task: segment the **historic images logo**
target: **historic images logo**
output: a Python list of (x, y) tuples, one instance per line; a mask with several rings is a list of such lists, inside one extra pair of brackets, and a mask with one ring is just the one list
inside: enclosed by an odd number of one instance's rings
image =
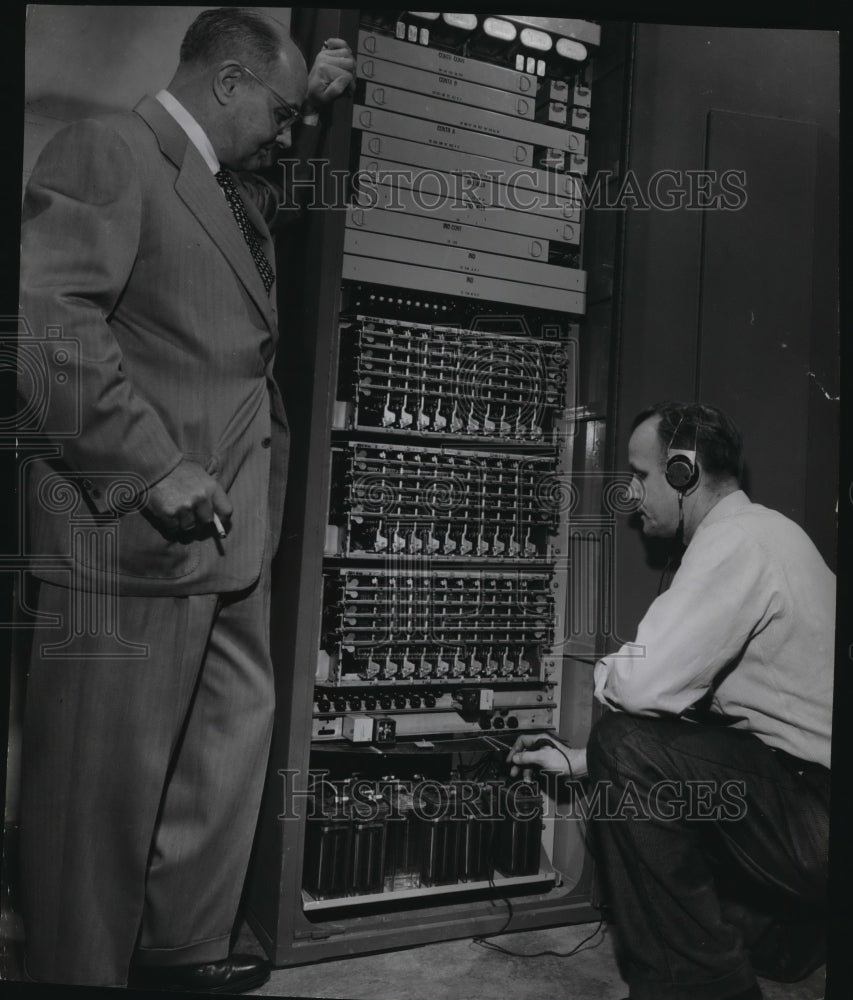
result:
[(357, 172), (332, 168), (328, 160), (316, 159), (301, 165), (296, 159), (279, 160), (283, 209), (301, 205), (308, 209), (380, 208), (386, 211), (414, 211), (425, 215), (449, 208), (460, 211), (474, 209), (546, 212), (566, 216), (582, 210), (601, 211), (740, 211), (748, 203), (747, 178), (745, 170), (663, 169), (644, 177), (635, 171), (599, 170), (588, 178), (571, 174), (546, 174), (532, 168), (512, 168), (481, 171), (462, 169), (452, 173), (413, 167), (392, 167), (370, 162)]
[(733, 822), (743, 819), (747, 812), (745, 781), (663, 779), (643, 789), (630, 780), (617, 789), (607, 780), (586, 787), (550, 772), (541, 772), (537, 782), (493, 780), (482, 782), (468, 780), (442, 781), (422, 779), (405, 786), (405, 808), (401, 808), (400, 782), (395, 779), (330, 781), (326, 772), (310, 772), (307, 784), (300, 785), (298, 769), (279, 769), (283, 791), (281, 821), (329, 817), (345, 803), (347, 812), (360, 820), (404, 820), (410, 816), (424, 821), (469, 819), (524, 822), (536, 819), (679, 822), (686, 819), (713, 822)]

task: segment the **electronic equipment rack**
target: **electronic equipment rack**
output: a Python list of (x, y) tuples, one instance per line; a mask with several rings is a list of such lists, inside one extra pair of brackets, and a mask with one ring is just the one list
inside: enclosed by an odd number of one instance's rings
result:
[[(518, 733), (557, 731), (582, 746), (593, 720), (592, 665), (610, 630), (613, 518), (627, 507), (627, 478), (607, 471), (620, 223), (585, 210), (589, 182), (600, 167), (617, 168), (624, 142), (624, 97), (630, 59), (628, 27), (567, 18), (419, 12), (294, 10), (294, 35), (312, 53), (329, 37), (346, 37), (359, 61), (355, 94), (336, 103), (323, 154), (332, 184), (281, 242), (282, 330), (278, 369), (292, 424), (291, 468), (282, 548), (274, 564), (272, 635), (278, 702), (272, 757), (246, 899), (247, 918), (275, 964), (289, 964), (440, 939), (596, 919), (595, 887), (578, 787), (549, 781), (530, 786), (511, 778), (503, 760)], [(605, 114), (596, 117), (599, 85)]]

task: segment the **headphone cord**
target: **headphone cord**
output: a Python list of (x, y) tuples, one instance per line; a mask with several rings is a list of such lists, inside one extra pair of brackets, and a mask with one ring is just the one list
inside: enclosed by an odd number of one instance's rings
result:
[[(525, 959), (530, 958), (547, 957), (570, 958), (582, 950), (589, 950), (596, 948), (603, 942), (604, 936), (588, 949), (582, 947), (598, 935), (604, 924), (604, 917), (600, 918), (594, 929), (573, 948), (565, 953), (549, 949), (533, 953), (517, 952), (497, 944), (489, 939), (504, 935), (513, 921), (514, 913), (511, 901), (504, 895), (499, 899), (507, 906), (507, 917), (503, 925), (499, 930), (488, 935), (476, 936), (471, 941), (476, 945), (512, 957)], [(585, 822), (581, 821), (583, 839), (591, 856), (595, 861), (596, 853), (590, 841), (589, 831)], [(563, 749), (556, 742), (550, 744), (564, 756), (569, 770), (569, 781), (574, 783), (575, 779), (570, 759)], [(491, 889), (496, 892), (497, 888), (492, 873), (488, 878)], [(490, 854), (494, 859), (494, 839), (490, 844)]]
[[(560, 958), (568, 958), (578, 953), (586, 943), (598, 935), (604, 924), (603, 917), (598, 922), (592, 932), (569, 951), (564, 953), (549, 949), (538, 952), (528, 953), (517, 952), (499, 945), (487, 939), (498, 934), (473, 938), (473, 943), (477, 945), (512, 957), (525, 959), (549, 956)], [(510, 920), (512, 915), (511, 906), (507, 898), (502, 899), (510, 908)], [(601, 940), (590, 948), (597, 948), (604, 940), (603, 935)]]
[(659, 596), (665, 590), (664, 584), (667, 578), (668, 573), (672, 567), (673, 561), (671, 556), (669, 556), (665, 565), (661, 572), (656, 596)]
[[(504, 895), (498, 898), (507, 906), (507, 917), (502, 927), (497, 931), (487, 935), (477, 936), (472, 939), (472, 943), (480, 947), (498, 952), (511, 957), (526, 959), (550, 956), (560, 958), (569, 958), (582, 950), (584, 945), (598, 935), (604, 924), (604, 918), (600, 918), (594, 929), (573, 948), (564, 953), (549, 949), (533, 953), (517, 952), (497, 944), (489, 939), (500, 936), (506, 933), (513, 920), (514, 914), (513, 907), (510, 899)], [(495, 839), (495, 832), (493, 831), (488, 850), (491, 863), (490, 868), (494, 867), (496, 850)], [(488, 876), (489, 885), (493, 892), (497, 892), (497, 888), (492, 870)], [(604, 936), (590, 948), (597, 948), (604, 940)], [(571, 763), (569, 767), (571, 773)]]
[(571, 762), (567, 753), (557, 742), (553, 742), (552, 746), (562, 755), (565, 760), (569, 770), (569, 781), (574, 783), (575, 779)]
[(667, 589), (670, 581), (668, 576), (674, 568), (677, 568), (676, 564), (680, 559), (679, 549), (683, 549), (684, 516), (683, 507), (684, 492), (678, 490), (679, 518), (677, 531), (672, 540), (668, 557), (661, 573), (657, 590), (657, 596)]

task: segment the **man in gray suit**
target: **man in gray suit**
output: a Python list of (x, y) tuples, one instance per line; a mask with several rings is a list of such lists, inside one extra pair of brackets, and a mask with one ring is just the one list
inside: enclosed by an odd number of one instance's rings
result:
[[(29, 978), (71, 984), (149, 986), (239, 992), (265, 982), (268, 966), (249, 956), (229, 956), (230, 940), (254, 833), (270, 742), (274, 693), (268, 638), (270, 561), (280, 533), (288, 447), (287, 420), (272, 370), (278, 330), (272, 225), (278, 199), (271, 185), (242, 173), (272, 165), (300, 115), (317, 115), (353, 84), (354, 59), (343, 40), (329, 39), (308, 73), (303, 57), (280, 24), (262, 12), (222, 7), (199, 16), (184, 37), (179, 67), (167, 90), (141, 101), (133, 111), (83, 120), (61, 131), (44, 149), (29, 182), (23, 213), (21, 300), (23, 314), (36, 337), (57, 326), (68, 343), (79, 343), (79, 395), (52, 394), (48, 426), (79, 426), (79, 433), (28, 461), (28, 550), (39, 557), (35, 632), (28, 681), (22, 769), (21, 864)], [(79, 524), (113, 526), (90, 546), (73, 533)], [(68, 622), (74, 639), (63, 644), (55, 622)], [(77, 492), (73, 511), (61, 502), (71, 483)]]

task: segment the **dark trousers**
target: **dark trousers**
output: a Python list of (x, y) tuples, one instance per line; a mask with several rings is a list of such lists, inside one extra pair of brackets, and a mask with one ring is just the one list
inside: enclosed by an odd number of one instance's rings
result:
[[(86, 658), (68, 659), (48, 655), (63, 633), (47, 621), (35, 630), (27, 688), (22, 767), (21, 868), (27, 971), (34, 979), (64, 984), (123, 985), (131, 963), (166, 965), (214, 961), (226, 957), (251, 849), (271, 739), (274, 687), (269, 651), (269, 580), (266, 560), (260, 580), (246, 591), (222, 596), (118, 597), (118, 631), (125, 640), (148, 648), (144, 658), (115, 658), (115, 647), (98, 634), (87, 637)], [(41, 583), (37, 609), (57, 622), (68, 621), (71, 594), (67, 589)]]
[(593, 824), (593, 845), (617, 929), (618, 944), (632, 1000), (721, 1000), (749, 988), (755, 981), (749, 950), (779, 916), (823, 916), (827, 889), (829, 772), (806, 767), (772, 750), (754, 735), (732, 728), (673, 719), (645, 718), (610, 712), (594, 728), (588, 744), (590, 794), (599, 797)]

